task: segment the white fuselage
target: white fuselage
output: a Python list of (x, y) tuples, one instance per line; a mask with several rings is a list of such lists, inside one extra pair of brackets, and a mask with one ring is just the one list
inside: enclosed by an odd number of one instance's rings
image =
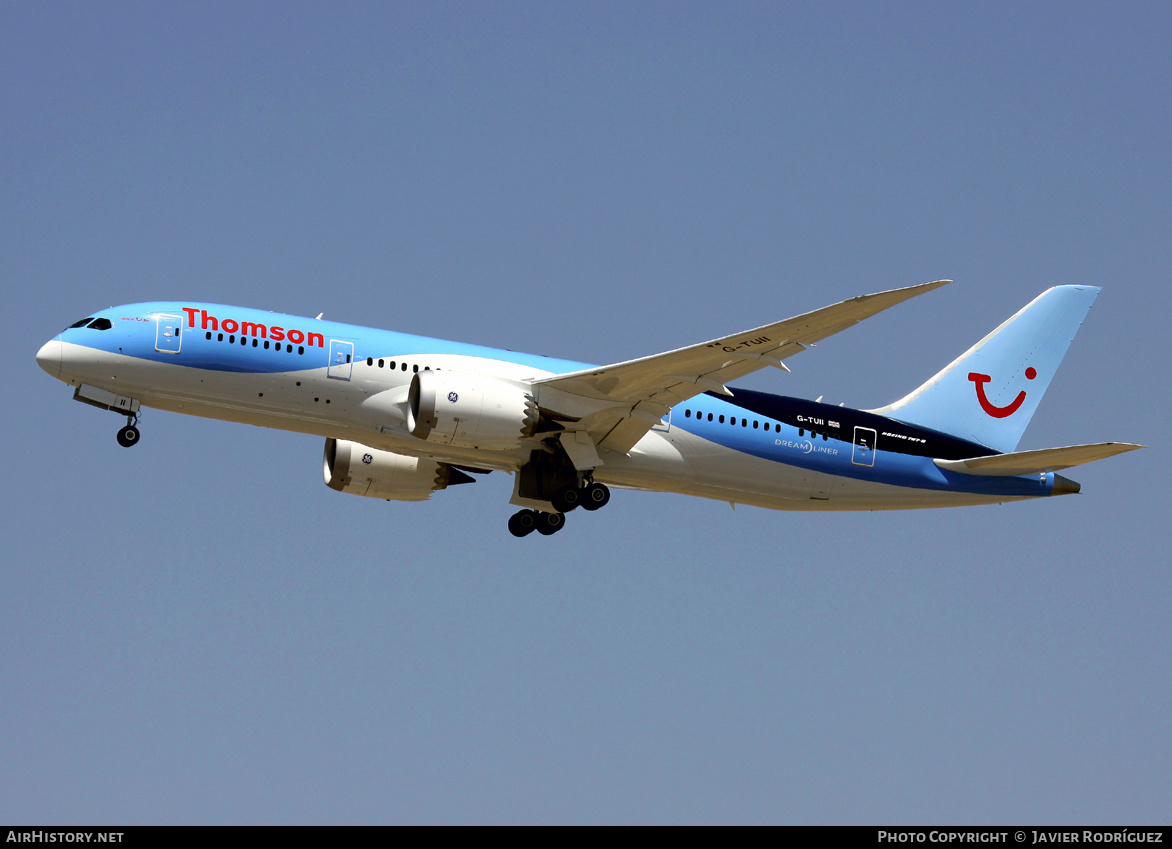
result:
[[(412, 435), (407, 426), (406, 401), (410, 380), (417, 369), (443, 370), (523, 382), (557, 373), (523, 363), (476, 354), (409, 352), (397, 354), (394, 371), (369, 362), (360, 349), (343, 379), (326, 362), (314, 367), (295, 354), (289, 359), (290, 369), (273, 369), (273, 356), (265, 371), (238, 371), (201, 367), (201, 358), (183, 356), (199, 346), (218, 343), (190, 333), (176, 357), (139, 357), (132, 342), (109, 351), (86, 344), (82, 331), (49, 342), (37, 357), (49, 373), (74, 386), (93, 386), (151, 408), (353, 441), (385, 451), (487, 470), (518, 471), (541, 444), (541, 434), (519, 440), (514, 447), (490, 449), (428, 443)], [(783, 510), (867, 510), (952, 506), (999, 502), (1045, 494), (1041, 491), (1020, 494), (956, 491), (926, 457), (909, 458), (872, 444), (871, 465), (847, 462), (853, 446), (849, 440), (810, 437), (788, 423), (754, 417), (751, 429), (731, 432), (749, 451), (703, 432), (694, 419), (724, 408), (734, 422), (737, 408), (723, 399), (700, 395), (687, 404), (687, 420), (677, 408), (647, 432), (627, 454), (602, 450), (592, 478), (615, 487), (671, 492)], [(894, 482), (887, 476), (897, 469), (900, 477)], [(258, 354), (249, 347), (239, 356)], [(923, 486), (915, 485), (917, 475), (923, 475)], [(760, 443), (759, 449), (748, 443), (755, 437)]]

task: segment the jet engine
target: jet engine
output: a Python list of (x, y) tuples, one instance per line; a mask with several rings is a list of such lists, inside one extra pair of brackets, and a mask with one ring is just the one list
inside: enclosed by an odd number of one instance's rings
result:
[(532, 396), (521, 386), (501, 380), (462, 374), (457, 372), (424, 370), (413, 375), (408, 398), (408, 429), (416, 437), (434, 443), (472, 448), (494, 448), (505, 449), (517, 446), (522, 438), (532, 435), (539, 418), (538, 408)]
[(352, 494), (397, 501), (427, 501), (433, 492), (451, 485), (473, 482), (473, 478), (448, 464), (437, 461), (417, 458), (373, 448), (351, 441), (326, 438), (323, 461), (324, 480), (330, 488)]

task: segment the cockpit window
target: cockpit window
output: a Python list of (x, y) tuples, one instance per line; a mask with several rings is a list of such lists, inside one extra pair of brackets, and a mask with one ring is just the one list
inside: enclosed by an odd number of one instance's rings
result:
[(101, 331), (111, 329), (112, 325), (111, 321), (106, 318), (101, 318), (87, 317), (71, 325), (66, 329), (71, 329), (87, 327), (90, 329)]

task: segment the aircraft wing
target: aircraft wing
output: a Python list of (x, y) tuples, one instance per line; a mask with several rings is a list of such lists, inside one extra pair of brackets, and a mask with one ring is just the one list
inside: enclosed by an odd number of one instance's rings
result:
[(656, 355), (534, 381), (541, 406), (563, 412), (573, 409), (589, 410), (574, 429), (587, 431), (594, 444), (623, 454), (630, 450), (673, 406), (708, 390), (732, 396), (725, 384), (770, 365), (788, 370), (782, 361), (813, 344), (901, 302), (952, 282), (941, 280), (914, 286), (861, 296), (799, 316), (721, 338)]

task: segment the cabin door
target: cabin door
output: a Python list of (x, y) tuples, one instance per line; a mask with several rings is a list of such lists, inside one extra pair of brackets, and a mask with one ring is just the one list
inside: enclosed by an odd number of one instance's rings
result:
[(155, 347), (156, 351), (176, 354), (180, 353), (181, 343), (181, 317), (167, 314), (156, 315), (156, 342)]
[(856, 426), (854, 430), (852, 457), (851, 462), (855, 465), (869, 467), (874, 467), (877, 441), (877, 432), (871, 428)]
[(354, 347), (353, 342), (331, 339), (330, 344), (329, 363), (327, 371), (327, 377), (344, 380), (350, 380), (352, 371)]

